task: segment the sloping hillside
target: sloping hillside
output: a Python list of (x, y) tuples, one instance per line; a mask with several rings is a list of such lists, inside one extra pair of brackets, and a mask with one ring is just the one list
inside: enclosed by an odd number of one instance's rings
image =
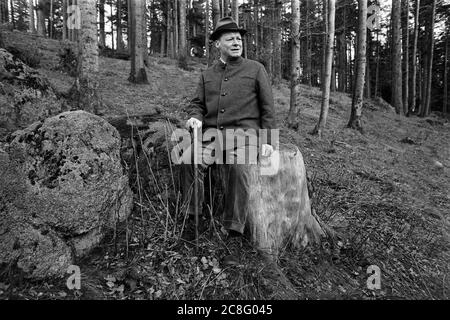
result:
[[(77, 298), (138, 299), (218, 299), (222, 298), (337, 299), (343, 298), (370, 299), (448, 299), (449, 288), (450, 174), (450, 121), (433, 114), (430, 118), (402, 117), (395, 114), (390, 106), (380, 101), (369, 101), (363, 110), (364, 134), (346, 128), (351, 104), (350, 96), (340, 93), (332, 93), (327, 129), (323, 139), (309, 134), (318, 118), (320, 106), (320, 89), (302, 86), (299, 95), (300, 110), (298, 131), (285, 129), (284, 122), (289, 106), (289, 88), (286, 82), (274, 88), (278, 121), (282, 132), (281, 139), (296, 144), (303, 153), (312, 186), (313, 207), (319, 217), (339, 234), (338, 243), (300, 250), (287, 249), (279, 259), (279, 266), (267, 271), (257, 253), (249, 246), (244, 253), (246, 264), (236, 270), (220, 269), (216, 262), (220, 260), (219, 240), (205, 237), (199, 254), (176, 237), (171, 238), (157, 222), (143, 231), (139, 219), (140, 214), (150, 214), (149, 204), (144, 201), (136, 206), (136, 217), (109, 242), (82, 265), (83, 276), (87, 284), (80, 293), (69, 292), (64, 286), (65, 282), (4, 284), (0, 288), (0, 297), (54, 298), (69, 299)], [(100, 91), (107, 108), (104, 117), (111, 118), (121, 115), (149, 114), (157, 109), (164, 114), (184, 119), (183, 108), (194, 92), (202, 64), (192, 62), (193, 72), (185, 71), (177, 67), (177, 62), (166, 58), (151, 57), (147, 72), (150, 84), (134, 86), (128, 82), (129, 61), (100, 58)], [(48, 77), (57, 91), (64, 92), (70, 88), (73, 78), (51, 68), (57, 61), (55, 50), (46, 49), (59, 43), (48, 40), (41, 43), (44, 62), (39, 70)], [(367, 268), (370, 264), (381, 268), (381, 290), (367, 290)], [(30, 41), (25, 37), (5, 38), (11, 43)], [(126, 233), (130, 240), (121, 242)], [(147, 245), (143, 247), (143, 233)]]

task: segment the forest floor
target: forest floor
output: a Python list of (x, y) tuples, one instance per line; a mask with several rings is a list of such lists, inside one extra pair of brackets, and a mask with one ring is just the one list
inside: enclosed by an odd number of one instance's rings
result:
[[(302, 152), (312, 187), (312, 205), (318, 216), (339, 235), (337, 243), (296, 249), (287, 248), (273, 265), (267, 264), (261, 255), (246, 242), (242, 254), (243, 263), (236, 267), (223, 268), (219, 263), (224, 252), (217, 233), (210, 229), (200, 239), (200, 249), (180, 239), (179, 226), (167, 212), (164, 203), (152, 203), (137, 196), (135, 208), (126, 225), (120, 228), (86, 259), (78, 262), (82, 272), (82, 289), (74, 291), (67, 290), (65, 279), (43, 282), (0, 283), (0, 299), (448, 299), (450, 290), (449, 258), (450, 204), (450, 120), (434, 114), (427, 118), (398, 116), (386, 102), (369, 100), (364, 106), (363, 115), (364, 134), (347, 128), (351, 103), (350, 95), (332, 92), (327, 128), (322, 138), (310, 134), (319, 116), (321, 96), (320, 89), (302, 86), (298, 97), (300, 106), (298, 131), (287, 129), (284, 122), (289, 106), (289, 87), (287, 82), (274, 86), (275, 104), (282, 141), (295, 144)], [(197, 61), (190, 64), (192, 72), (178, 68), (176, 60), (151, 56), (147, 73), (150, 85), (134, 85), (128, 82), (129, 61), (100, 57), (100, 93), (106, 105), (104, 118), (153, 113), (155, 108), (180, 119), (184, 118), (183, 108), (195, 90), (200, 70), (206, 66)], [(39, 71), (46, 75), (59, 92), (66, 92), (72, 84), (73, 78), (44, 64)], [(381, 290), (368, 290), (368, 266), (379, 266), (381, 274)]]

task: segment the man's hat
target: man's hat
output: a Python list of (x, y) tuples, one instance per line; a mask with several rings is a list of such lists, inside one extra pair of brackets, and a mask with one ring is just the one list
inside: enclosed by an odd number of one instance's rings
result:
[(244, 28), (239, 28), (236, 22), (230, 17), (224, 17), (219, 20), (213, 33), (211, 34), (210, 39), (213, 41), (219, 39), (220, 35), (225, 32), (238, 32), (242, 35), (243, 35), (247, 32)]

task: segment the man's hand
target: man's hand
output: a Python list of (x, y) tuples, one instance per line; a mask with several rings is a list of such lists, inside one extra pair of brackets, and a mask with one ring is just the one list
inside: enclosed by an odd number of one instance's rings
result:
[(202, 121), (201, 121), (193, 117), (186, 121), (186, 127), (189, 131), (190, 128), (194, 129), (197, 128), (201, 128), (202, 126)]
[(270, 157), (272, 154), (274, 150), (272, 146), (273, 145), (266, 144), (262, 144), (261, 151), (261, 156), (266, 157)]

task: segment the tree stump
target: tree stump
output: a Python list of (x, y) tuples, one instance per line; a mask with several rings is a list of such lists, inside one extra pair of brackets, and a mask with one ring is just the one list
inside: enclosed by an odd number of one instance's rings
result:
[(305, 246), (311, 242), (319, 242), (321, 237), (325, 236), (325, 233), (311, 211), (310, 199), (308, 194), (306, 170), (302, 155), (298, 148), (293, 145), (280, 145), (279, 150), (275, 151), (272, 160), (275, 167), (272, 175), (263, 175), (264, 171), (269, 171), (263, 160), (258, 166), (254, 166), (251, 170), (248, 224), (251, 240), (259, 249), (276, 257), (284, 246), (290, 244), (296, 247)]

